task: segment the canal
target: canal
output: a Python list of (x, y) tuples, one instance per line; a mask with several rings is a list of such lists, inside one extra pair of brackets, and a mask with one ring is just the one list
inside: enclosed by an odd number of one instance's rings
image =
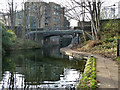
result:
[(3, 56), (2, 63), (2, 74), (0, 82), (0, 89), (5, 88), (13, 89), (14, 88), (50, 88), (54, 89), (61, 88), (74, 88), (78, 82), (81, 77), (84, 70), (85, 64), (86, 63), (85, 60), (78, 60), (65, 55), (60, 53), (60, 49), (59, 46), (56, 46), (56, 47), (40, 49), (33, 50), (17, 51), (12, 52), (4, 57)]

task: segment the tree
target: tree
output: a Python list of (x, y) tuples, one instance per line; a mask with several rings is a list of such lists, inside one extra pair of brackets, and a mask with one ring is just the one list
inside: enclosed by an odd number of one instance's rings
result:
[(11, 29), (14, 30), (15, 25), (15, 21), (16, 15), (17, 3), (16, 6), (13, 0), (11, 1), (8, 0), (7, 4), (8, 3), (9, 10), (8, 11), (10, 18)]
[(7, 33), (7, 29), (5, 27), (4, 22), (3, 24), (0, 20), (0, 23), (2, 27), (1, 30), (2, 28), (2, 54), (4, 55), (6, 50), (9, 49), (12, 44), (12, 41), (9, 39), (13, 36), (8, 32)]
[(41, 18), (43, 13), (41, 15), (40, 11), (41, 7), (41, 2), (36, 2), (35, 5), (36, 7), (34, 11), (35, 11), (35, 15), (36, 23), (36, 30), (35, 37), (35, 41), (37, 41), (37, 30), (39, 26)]
[[(24, 0), (23, 0), (22, 4), (23, 3), (22, 7), (23, 15), (22, 21), (23, 25), (22, 37), (24, 40), (25, 42), (26, 37), (26, 35), (25, 37), (26, 32), (28, 33), (28, 9), (27, 2), (24, 2)], [(26, 31), (26, 30), (27, 30), (27, 31)]]
[[(42, 8), (41, 3), (42, 5), (41, 1), (43, 0), (38, 1), (40, 2), (25, 2), (24, 6), (25, 4), (25, 9), (24, 10), (26, 14), (24, 17), (26, 17), (23, 19), (25, 19), (29, 22), (26, 22), (26, 27), (29, 28), (29, 33), (31, 30), (31, 26), (32, 22), (31, 21), (33, 20), (31, 20), (33, 16), (35, 18), (33, 19), (35, 22), (35, 27), (36, 25), (35, 29), (36, 33), (35, 34), (35, 41), (37, 41), (37, 31), (40, 26), (40, 22), (42, 17), (44, 13), (44, 10), (43, 12), (41, 6)], [(31, 36), (27, 37), (30, 38), (30, 37)], [(28, 31), (27, 32), (28, 34)]]
[(25, 34), (26, 30), (27, 18), (27, 14), (26, 10), (27, 12), (26, 7), (26, 3), (24, 3), (24, 0), (23, 1), (24, 7), (23, 5), (24, 9), (23, 12), (24, 10), (23, 17), (23, 30), (22, 34), (24, 41), (25, 39)]
[[(83, 16), (83, 18), (88, 18), (91, 22), (91, 28), (93, 40), (99, 40), (100, 36), (99, 38), (100, 30), (100, 12), (101, 4), (102, 4), (100, 0), (96, 1), (96, 0), (89, 1), (91, 0), (86, 0), (86, 2), (82, 0), (80, 1), (75, 0), (71, 0), (71, 2), (70, 2), (65, 6), (66, 8), (66, 16), (70, 18), (70, 19), (74, 19), (80, 22), (81, 20), (81, 16)], [(84, 19), (82, 19), (83, 21), (84, 23)], [(84, 24), (83, 25), (84, 27)]]

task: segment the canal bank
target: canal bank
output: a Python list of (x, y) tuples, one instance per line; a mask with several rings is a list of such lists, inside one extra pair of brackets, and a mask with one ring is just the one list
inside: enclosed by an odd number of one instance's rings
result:
[[(92, 55), (93, 55), (95, 56), (96, 60), (96, 79), (98, 83), (97, 82), (98, 88), (103, 89), (107, 89), (107, 88), (109, 89), (118, 88), (118, 66), (113, 60), (109, 58), (105, 58), (99, 55), (93, 54)], [(61, 52), (66, 54), (67, 55), (72, 56), (76, 58), (82, 56), (83, 58), (85, 57), (92, 56), (90, 55), (92, 54), (91, 53), (81, 52), (80, 52), (76, 50), (72, 50), (71, 47), (64, 47), (66, 48), (61, 48), (60, 50)]]

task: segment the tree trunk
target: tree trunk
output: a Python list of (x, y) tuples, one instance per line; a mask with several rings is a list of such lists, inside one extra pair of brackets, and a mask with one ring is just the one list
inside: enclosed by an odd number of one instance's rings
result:
[(22, 26), (24, 27), (23, 32), (23, 38), (25, 41), (25, 37), (26, 25), (26, 4), (24, 4), (24, 13), (23, 17), (24, 15), (23, 21), (24, 25)]
[(96, 0), (94, 0), (93, 3), (93, 10), (91, 14), (92, 19), (91, 20), (92, 28), (92, 32), (93, 40), (99, 40), (100, 24), (100, 2), (97, 3), (97, 7), (96, 4)]
[(13, 4), (13, 0), (12, 1), (12, 3), (10, 8), (10, 12), (11, 24), (11, 28), (14, 32), (14, 15)]
[(37, 32), (38, 24), (38, 20), (36, 16), (36, 30), (35, 37), (35, 41), (37, 41)]
[[(29, 34), (31, 31), (31, 10), (30, 12), (30, 16), (29, 14), (30, 19), (29, 26)], [(29, 35), (29, 39), (31, 39), (30, 34)]]
[(84, 40), (85, 42), (86, 40), (85, 32), (84, 25), (85, 13), (85, 2), (81, 2), (83, 3), (82, 12), (83, 12), (82, 17), (82, 27)]

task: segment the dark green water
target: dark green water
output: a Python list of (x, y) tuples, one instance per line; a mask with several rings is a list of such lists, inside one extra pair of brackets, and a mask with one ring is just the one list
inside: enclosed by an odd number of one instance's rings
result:
[(85, 62), (86, 61), (82, 60), (69, 59), (69, 56), (66, 56), (62, 54), (60, 54), (59, 47), (55, 47), (53, 48), (48, 48), (36, 50), (32, 50), (22, 51), (11, 52), (10, 54), (3, 57), (2, 64), (2, 80), (0, 80), (0, 89), (3, 88), (67, 88), (75, 86), (78, 82), (78, 81), (81, 77), (82, 73), (84, 69)]

